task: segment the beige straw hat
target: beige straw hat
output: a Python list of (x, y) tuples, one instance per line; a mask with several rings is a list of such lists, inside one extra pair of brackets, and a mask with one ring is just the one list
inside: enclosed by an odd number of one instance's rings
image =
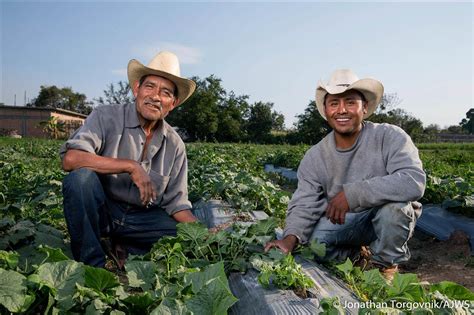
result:
[(166, 51), (160, 52), (151, 60), (147, 66), (145, 66), (135, 59), (130, 60), (127, 70), (130, 87), (134, 86), (135, 82), (140, 80), (144, 75), (155, 75), (166, 78), (174, 83), (177, 87), (179, 103), (175, 106), (177, 106), (185, 102), (193, 93), (195, 91), (196, 85), (194, 81), (181, 77), (180, 72), (180, 67), (178, 57), (173, 53)]

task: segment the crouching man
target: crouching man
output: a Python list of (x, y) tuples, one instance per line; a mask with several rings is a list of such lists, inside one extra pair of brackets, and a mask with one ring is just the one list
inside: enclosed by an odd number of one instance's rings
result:
[(197, 87), (193, 81), (181, 77), (178, 58), (170, 52), (159, 52), (146, 67), (136, 60), (131, 60), (128, 65), (128, 79), (135, 98), (135, 104), (104, 106), (96, 107), (85, 122), (60, 149), (63, 169), (70, 172), (63, 181), (64, 213), (70, 236), (73, 255), (76, 260), (97, 267), (105, 267), (107, 251), (122, 268), (128, 250), (135, 254), (144, 254), (162, 236), (176, 234), (176, 223), (181, 222), (191, 222), (196, 220), (190, 210), (192, 206), (188, 199), (187, 182), (187, 159), (184, 144), (176, 132), (164, 120), (168, 113), (188, 99)]
[(362, 246), (370, 246), (372, 264), (379, 268), (387, 279), (391, 279), (401, 263), (407, 261), (411, 256), (406, 242), (412, 237), (417, 218), (421, 215), (421, 204), (416, 201), (424, 194), (426, 179), (417, 149), (408, 135), (399, 127), (388, 124), (378, 124), (365, 121), (375, 110), (383, 95), (383, 86), (379, 81), (372, 79), (359, 79), (351, 70), (336, 70), (327, 84), (319, 83), (316, 92), (316, 105), (321, 116), (327, 120), (333, 131), (306, 153), (298, 168), (298, 186), (289, 204), (283, 239), (267, 243), (266, 250), (275, 247), (286, 253), (291, 252), (298, 243), (304, 244), (313, 239), (326, 244), (327, 252), (323, 260), (334, 260), (338, 261), (358, 257)]

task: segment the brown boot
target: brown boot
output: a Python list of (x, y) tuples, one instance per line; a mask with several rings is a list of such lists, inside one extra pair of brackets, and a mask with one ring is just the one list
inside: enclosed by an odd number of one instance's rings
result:
[(360, 252), (354, 260), (353, 265), (357, 267), (360, 267), (362, 271), (364, 271), (373, 268), (371, 261), (371, 257), (372, 255), (369, 247), (367, 246), (361, 246)]
[(393, 281), (394, 276), (398, 271), (398, 265), (394, 265), (390, 266), (384, 266), (379, 268), (380, 271), (383, 277), (390, 283)]
[(124, 266), (128, 255), (126, 248), (115, 240), (111, 240), (110, 238), (102, 238), (101, 240), (101, 244), (103, 249), (108, 257), (113, 260), (115, 264), (119, 270), (124, 270)]

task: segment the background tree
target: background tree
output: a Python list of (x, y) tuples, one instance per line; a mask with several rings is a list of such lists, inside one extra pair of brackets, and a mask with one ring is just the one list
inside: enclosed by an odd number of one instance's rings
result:
[(317, 143), (329, 133), (331, 129), (327, 122), (319, 113), (314, 100), (310, 101), (303, 114), (297, 115), (297, 121), (295, 125), (296, 130), (288, 134), (288, 142), (294, 144), (300, 143), (313, 144)]
[(124, 104), (134, 103), (134, 97), (128, 82), (124, 81), (118, 81), (115, 86), (112, 82), (107, 87), (107, 89), (103, 91), (106, 98), (100, 97), (96, 99), (97, 105)]
[(460, 134), (466, 133), (465, 132), (465, 130), (461, 127), (463, 126), (457, 125), (451, 125), (446, 128), (441, 130), (440, 133)]
[(218, 113), (219, 107), (225, 99), (226, 93), (224, 89), (221, 85), (221, 79), (212, 75), (204, 79), (197, 77), (191, 78), (196, 82), (197, 86), (196, 90), (192, 96), (187, 100), (185, 104), (174, 109), (166, 119), (172, 126), (184, 128), (189, 136), (191, 141), (198, 141), (215, 140), (218, 127)]
[(285, 129), (285, 118), (283, 114), (279, 112), (273, 111), (272, 114), (272, 130), (275, 131), (284, 131)]
[(27, 106), (34, 107), (42, 107), (59, 108), (68, 110), (84, 114), (89, 114), (92, 110), (92, 102), (88, 102), (84, 94), (74, 92), (70, 87), (61, 88), (61, 89), (54, 85), (52, 86), (41, 86), (39, 94), (37, 98), (33, 99), (31, 103), (27, 104)]
[(474, 134), (474, 108), (471, 108), (466, 114), (466, 118), (462, 119), (461, 123), (460, 124), (463, 130), (470, 134)]
[(381, 103), (377, 109), (367, 120), (378, 123), (388, 123), (399, 126), (401, 128), (410, 135), (410, 136), (414, 141), (418, 141), (423, 139), (423, 124), (421, 120), (415, 117), (411, 114), (400, 108), (396, 107), (401, 104), (401, 100), (396, 93), (391, 94), (384, 94)]
[(273, 103), (265, 102), (255, 102), (250, 108), (249, 116), (246, 125), (246, 130), (248, 137), (249, 141), (253, 142), (262, 143), (270, 142), (272, 126), (275, 124), (273, 120), (274, 116), (272, 111)]
[(243, 141), (246, 137), (246, 130), (244, 129), (246, 118), (249, 114), (248, 96), (246, 95), (236, 96), (232, 90), (228, 96), (218, 107), (218, 127), (216, 135), (216, 139), (220, 142), (236, 142)]
[(437, 124), (431, 124), (429, 125), (423, 129), (423, 135), (421, 140), (424, 142), (435, 142), (437, 139), (437, 134), (439, 134), (441, 129), (439, 125)]

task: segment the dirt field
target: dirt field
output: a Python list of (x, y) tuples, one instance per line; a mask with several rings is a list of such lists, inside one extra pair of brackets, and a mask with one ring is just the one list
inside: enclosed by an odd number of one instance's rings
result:
[(448, 241), (440, 241), (429, 235), (416, 231), (415, 235), (408, 243), (412, 256), (409, 262), (401, 266), (401, 272), (406, 273), (416, 273), (421, 281), (427, 281), (431, 283), (436, 283), (442, 281), (452, 281), (462, 285), (474, 291), (474, 256), (471, 256), (468, 236), (462, 232), (458, 231), (454, 233)]

